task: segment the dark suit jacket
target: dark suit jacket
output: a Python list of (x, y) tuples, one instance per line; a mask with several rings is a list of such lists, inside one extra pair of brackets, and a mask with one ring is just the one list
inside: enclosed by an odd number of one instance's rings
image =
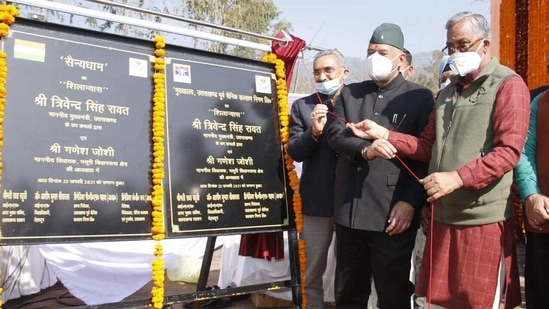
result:
[[(337, 160), (336, 153), (328, 146), (324, 133), (316, 140), (312, 137), (310, 115), (314, 107), (320, 101), (317, 95), (314, 94), (297, 100), (293, 104), (291, 110), (290, 139), (288, 145), (288, 152), (293, 159), (298, 162), (303, 162), (300, 180), (300, 193), (302, 198), (303, 214), (311, 216), (316, 216), (329, 217), (333, 215), (333, 198), (335, 165)], [(322, 100), (328, 99), (325, 95), (320, 95)]]
[[(358, 138), (346, 129), (342, 121), (332, 119), (326, 131), (329, 144), (340, 156), (336, 167), (334, 217), (337, 224), (352, 228), (374, 231), (385, 231), (391, 208), (399, 201), (406, 201), (416, 208), (416, 214), (411, 226), (417, 228), (419, 211), (426, 202), (427, 196), (422, 186), (397, 159), (387, 160), (379, 158), (369, 161), (362, 159), (361, 150), (372, 142)], [(344, 88), (335, 107), (334, 112), (341, 115), (350, 122), (356, 123), (364, 119), (370, 119), (389, 129), (418, 136), (426, 125), (434, 104), (433, 92), (423, 87), (407, 81), (400, 74), (385, 87), (379, 88), (372, 80), (348, 85)], [(406, 159), (405, 162), (419, 178), (426, 176), (428, 164)]]

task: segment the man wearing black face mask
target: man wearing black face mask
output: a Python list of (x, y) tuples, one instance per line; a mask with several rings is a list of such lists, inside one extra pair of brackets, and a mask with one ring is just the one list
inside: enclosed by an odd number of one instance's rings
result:
[(331, 49), (319, 52), (314, 58), (313, 65), (313, 72), (317, 92), (294, 102), (291, 109), (290, 138), (288, 146), (288, 152), (295, 161), (303, 162), (300, 184), (300, 193), (302, 197), (303, 225), (304, 230), (301, 236), (305, 241), (307, 263), (304, 281), (308, 308), (323, 308), (324, 299), (323, 276), (327, 263), (328, 250), (333, 238), (333, 201), (334, 171), (337, 158), (335, 153), (329, 147), (323, 132), (329, 115), (328, 111), (332, 109), (343, 86), (343, 82), (347, 78), (348, 70), (344, 65), (343, 55), (339, 51)]
[[(336, 180), (334, 196), (334, 219), (336, 224), (337, 248), (337, 259), (335, 289), (337, 308), (366, 308), (370, 293), (370, 278), (373, 277), (378, 296), (378, 308), (410, 308), (410, 298), (415, 288), (409, 280), (411, 257), (419, 221), (419, 212), (425, 203), (426, 193), (408, 170), (398, 161), (373, 160), (370, 149), (371, 142), (357, 137), (347, 130), (345, 122), (335, 119), (330, 122), (327, 131), (328, 143), (339, 155), (336, 171)], [(405, 68), (404, 39), (400, 27), (394, 24), (384, 23), (375, 29), (369, 43), (366, 70), (371, 80), (347, 85), (342, 91), (334, 112), (352, 123), (367, 118), (374, 119), (387, 128), (416, 135), (424, 129), (434, 103), (432, 92), (426, 88), (405, 80), (399, 70)], [(406, 163), (419, 178), (426, 175), (428, 165), (407, 159)]]

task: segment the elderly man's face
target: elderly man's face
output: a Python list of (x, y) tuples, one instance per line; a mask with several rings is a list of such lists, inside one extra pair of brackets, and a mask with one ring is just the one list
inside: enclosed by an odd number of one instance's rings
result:
[(341, 83), (345, 78), (347, 69), (340, 63), (335, 55), (326, 55), (319, 58), (314, 62), (313, 67), (313, 74), (315, 82), (319, 83), (324, 81), (339, 78)]
[(449, 55), (451, 55), (456, 52), (466, 52), (472, 50), (478, 51), (479, 50), (486, 52), (480, 45), (485, 43), (485, 38), (479, 36), (475, 33), (469, 20), (464, 20), (454, 25), (447, 30), (447, 39), (446, 43), (445, 50)]

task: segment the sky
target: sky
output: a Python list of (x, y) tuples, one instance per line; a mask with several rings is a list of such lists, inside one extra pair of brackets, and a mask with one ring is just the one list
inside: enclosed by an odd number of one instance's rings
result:
[(471, 11), (485, 16), (490, 22), (490, 0), (383, 0), (377, 1), (355, 0), (272, 0), (282, 13), (282, 17), (291, 23), (293, 27), (292, 34), (304, 40), (309, 45), (324, 48), (337, 48), (347, 57), (356, 57), (365, 58), (368, 43), (372, 33), (376, 27), (385, 22), (398, 24), (402, 29), (404, 36), (404, 45), (413, 54), (424, 52), (430, 52), (443, 47), (446, 41), (445, 23), (453, 14), (464, 11)]

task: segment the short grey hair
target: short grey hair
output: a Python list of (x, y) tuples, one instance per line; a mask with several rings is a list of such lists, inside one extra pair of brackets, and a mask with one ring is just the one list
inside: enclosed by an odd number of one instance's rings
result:
[(482, 37), (486, 39), (490, 39), (490, 27), (488, 22), (484, 16), (480, 14), (474, 13), (467, 11), (461, 12), (454, 15), (447, 21), (445, 28), (447, 30), (452, 27), (456, 24), (466, 19), (470, 20), (472, 27), (473, 31), (480, 37)]
[(344, 57), (342, 53), (336, 49), (326, 49), (328, 50), (323, 50), (318, 52), (314, 57), (313, 62), (313, 64), (321, 57), (329, 55), (333, 55), (336, 57), (339, 64), (339, 65), (343, 66), (345, 65), (345, 61)]

